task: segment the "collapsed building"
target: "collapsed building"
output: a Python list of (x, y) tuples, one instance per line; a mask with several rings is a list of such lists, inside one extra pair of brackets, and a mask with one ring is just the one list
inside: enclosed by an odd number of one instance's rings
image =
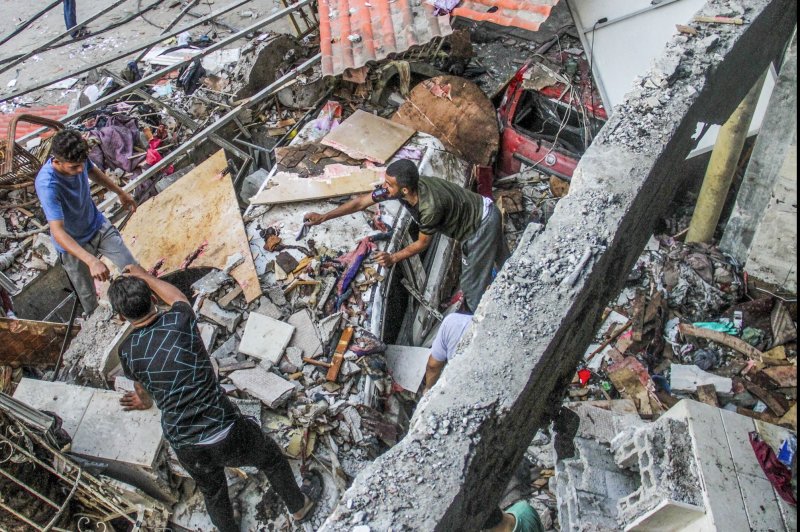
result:
[[(765, 0), (747, 5), (713, 0), (674, 34), (663, 54), (619, 104), (604, 106), (585, 32), (555, 26), (586, 14), (556, 2), (532, 2), (513, 26), (543, 33), (539, 42), (475, 22), (503, 23), (506, 9), (475, 15), (469, 2), (454, 9), (452, 22), (426, 5), (411, 7), (413, 23), (404, 32), (366, 21), (375, 34), (354, 32), (337, 8), (300, 1), (191, 51), (148, 50), (166, 36), (140, 43), (148, 73), (101, 71), (94, 89), (82, 88), (77, 109), (59, 118), (97, 136), (100, 162), (143, 202), (138, 213), (127, 220), (101, 192), (99, 198), (143, 266), (180, 287), (195, 303), (202, 337), (227, 392), (277, 440), (299, 471), (318, 470), (325, 477), (325, 493), (310, 528), (329, 530), (478, 530), (502, 498), (521, 461), (539, 476), (525, 488), (547, 524), (570, 530), (796, 529), (796, 511), (767, 478), (747, 437), (751, 432), (777, 452), (792, 445), (796, 414), (796, 282), (774, 250), (796, 244), (796, 233), (763, 245), (788, 214), (779, 205), (791, 197), (791, 157), (796, 145), (796, 45), (789, 46), (796, 20), (791, 2)], [(49, 481), (2, 470), (31, 496), (2, 503), (14, 526), (75, 528), (87, 505), (102, 509), (86, 518), (121, 530), (132, 527), (210, 530), (201, 499), (162, 437), (155, 408), (135, 419), (114, 406), (131, 383), (121, 376), (116, 349), (129, 331), (105, 306), (75, 327), (76, 301), (68, 292), (27, 181), (4, 182), (4, 283), (19, 319), (4, 322), (3, 410), (3, 430), (19, 457)], [(413, 236), (412, 218), (396, 202), (303, 232), (303, 213), (372, 189), (387, 162), (410, 158), (426, 175), (436, 175), (492, 196), (504, 212), (506, 235), (515, 252), (485, 295), (459, 353), (435, 387), (417, 402), (429, 348), (441, 317), (456, 309), (457, 245), (442, 237), (426, 256), (383, 270), (371, 257), (373, 249), (400, 250)], [(719, 249), (687, 240), (685, 216), (659, 235), (655, 224), (676, 220), (675, 193), (689, 186), (696, 125), (725, 123), (771, 63), (780, 72), (757, 142), (742, 160), (741, 188)], [(228, 477), (232, 496), (241, 501), (243, 528), (289, 529), (292, 525), (270, 485), (254, 471), (235, 470)], [(504, 58), (504, 70), (487, 65), (499, 47), (537, 56), (528, 64)], [(69, 481), (82, 488), (65, 502), (34, 487)], [(283, 17), (290, 17), (297, 37), (258, 31)], [(32, 515), (25, 499), (50, 501), (58, 514)], [(104, 135), (130, 138), (122, 156), (103, 145)], [(8, 103), (60, 80), (47, 79), (11, 93)], [(55, 462), (88, 477), (84, 484), (51, 471)], [(33, 132), (17, 142), (31, 152), (43, 141)], [(243, 1), (196, 19), (210, 24)], [(389, 2), (387, 15), (399, 25), (408, 16)], [(57, 414), (63, 440), (53, 441), (53, 416)], [(20, 447), (19, 433), (36, 447)], [(226, 48), (245, 37), (243, 48)]]

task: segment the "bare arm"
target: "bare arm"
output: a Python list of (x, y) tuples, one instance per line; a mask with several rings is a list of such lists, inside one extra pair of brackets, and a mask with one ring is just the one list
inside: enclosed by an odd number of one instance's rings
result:
[(424, 251), (429, 247), (432, 240), (432, 237), (423, 233), (419, 233), (418, 239), (408, 246), (392, 254), (385, 252), (376, 252), (376, 261), (382, 266), (387, 267), (407, 259)]
[(144, 280), (152, 291), (163, 301), (168, 305), (171, 306), (178, 302), (182, 302), (189, 303), (188, 298), (175, 286), (165, 281), (159, 279), (150, 274), (139, 265), (131, 265), (126, 268), (126, 272), (133, 276)]
[(446, 363), (436, 360), (433, 356), (429, 356), (428, 362), (426, 367), (425, 382), (425, 387), (424, 392), (426, 392), (433, 387), (440, 377)]
[(128, 392), (124, 394), (120, 401), (124, 411), (139, 410), (147, 410), (153, 406), (153, 401), (150, 395), (138, 381), (134, 381), (134, 392)]
[(353, 198), (340, 206), (324, 214), (319, 214), (314, 212), (306, 214), (304, 221), (307, 225), (313, 226), (336, 218), (364, 210), (368, 207), (375, 204), (370, 194), (364, 194)]
[(65, 230), (63, 220), (54, 220), (49, 222), (51, 233), (55, 241), (68, 253), (85, 263), (89, 269), (91, 276), (100, 281), (106, 281), (110, 276), (110, 272), (107, 266), (95, 256), (87, 251), (72, 237)]
[(133, 212), (135, 212), (137, 206), (135, 201), (131, 195), (125, 191), (115, 183), (101, 170), (97, 166), (92, 166), (89, 175), (90, 179), (96, 183), (101, 185), (118, 196), (123, 207)]

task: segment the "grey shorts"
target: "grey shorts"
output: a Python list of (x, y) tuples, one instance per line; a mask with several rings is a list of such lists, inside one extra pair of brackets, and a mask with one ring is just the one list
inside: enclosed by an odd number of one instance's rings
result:
[[(119, 271), (128, 266), (136, 263), (136, 261), (126, 246), (118, 230), (110, 222), (106, 221), (88, 243), (81, 245), (85, 250), (95, 256), (100, 255), (109, 259)], [(90, 274), (88, 266), (77, 258), (67, 253), (61, 253), (60, 256), (62, 264), (73, 285), (85, 314), (89, 315), (95, 310), (98, 304), (94, 281)]]

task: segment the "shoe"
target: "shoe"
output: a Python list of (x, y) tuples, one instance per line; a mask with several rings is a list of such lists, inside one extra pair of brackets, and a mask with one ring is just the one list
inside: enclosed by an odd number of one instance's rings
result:
[(323, 484), (322, 477), (316, 472), (313, 471), (304, 477), (300, 490), (304, 494), (305, 500), (304, 506), (297, 512), (293, 516), (296, 523), (304, 523), (310, 519), (323, 491)]

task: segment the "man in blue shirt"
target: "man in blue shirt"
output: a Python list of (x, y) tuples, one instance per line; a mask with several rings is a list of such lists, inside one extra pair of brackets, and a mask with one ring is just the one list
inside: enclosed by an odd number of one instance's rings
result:
[(123, 207), (133, 212), (137, 206), (131, 195), (124, 191), (88, 160), (88, 145), (77, 130), (67, 129), (59, 132), (53, 138), (50, 158), (39, 172), (35, 181), (35, 188), (50, 228), (51, 236), (62, 261), (63, 266), (71, 281), (86, 315), (90, 315), (98, 305), (94, 280), (105, 281), (110, 278), (109, 268), (97, 257), (98, 253), (107, 258), (121, 271), (127, 266), (137, 263), (125, 245), (119, 232), (98, 210), (91, 197), (90, 180), (117, 194)]

